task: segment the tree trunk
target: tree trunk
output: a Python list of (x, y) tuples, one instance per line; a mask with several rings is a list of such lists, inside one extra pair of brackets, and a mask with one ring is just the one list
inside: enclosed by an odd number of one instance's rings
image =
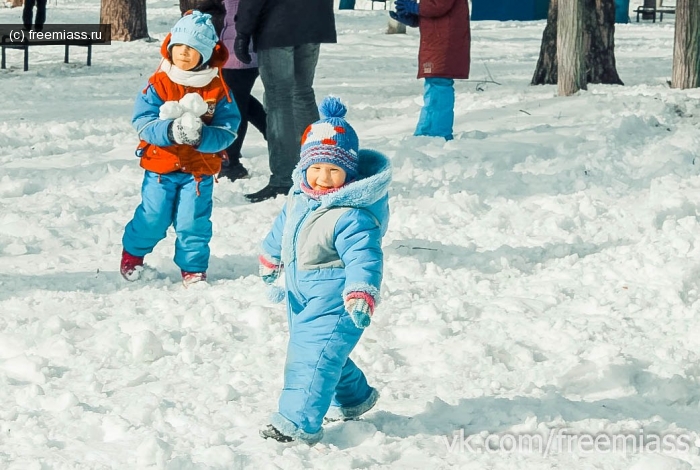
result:
[(614, 50), (615, 16), (615, 0), (584, 0), (588, 13), (584, 18), (585, 23), (584, 46), (586, 53), (586, 73), (587, 83), (599, 83), (624, 85), (617, 72)]
[[(586, 83), (623, 84), (617, 72), (614, 51), (615, 6), (614, 0), (584, 0), (583, 4), (584, 40), (584, 54), (585, 60), (584, 67)], [(539, 59), (531, 83), (532, 85), (557, 84), (557, 23), (559, 4), (561, 0), (551, 0), (547, 23), (543, 35)]]
[(111, 39), (117, 41), (131, 41), (149, 37), (147, 27), (146, 0), (102, 0), (101, 4), (100, 19), (100, 23), (105, 24), (111, 24)]
[(671, 87), (681, 89), (700, 87), (700, 4), (695, 0), (678, 0), (676, 7), (676, 18), (672, 76)]
[(583, 6), (584, 0), (560, 0), (557, 31), (557, 60), (559, 65), (558, 70), (558, 91), (560, 96), (570, 96), (582, 89), (586, 89), (584, 69), (584, 48), (583, 33), (584, 29)]
[(395, 20), (389, 17), (386, 34), (406, 34), (406, 25)]
[(557, 22), (558, 0), (550, 0), (547, 23), (543, 35), (541, 46), (540, 54), (531, 85), (553, 84), (557, 84)]

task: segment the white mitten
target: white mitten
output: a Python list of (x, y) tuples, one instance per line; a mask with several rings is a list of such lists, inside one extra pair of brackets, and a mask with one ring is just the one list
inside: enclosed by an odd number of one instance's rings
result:
[(179, 144), (196, 145), (199, 143), (201, 136), (202, 122), (200, 118), (188, 112), (187, 112), (180, 117), (174, 120), (171, 127), (172, 139)]
[(187, 93), (184, 97), (180, 99), (179, 104), (183, 108), (185, 112), (189, 112), (197, 116), (202, 116), (207, 112), (208, 108), (208, 104), (203, 100), (202, 96), (196, 93)]
[(167, 101), (160, 107), (159, 120), (170, 120), (178, 118), (182, 115), (185, 111), (180, 104), (176, 101)]

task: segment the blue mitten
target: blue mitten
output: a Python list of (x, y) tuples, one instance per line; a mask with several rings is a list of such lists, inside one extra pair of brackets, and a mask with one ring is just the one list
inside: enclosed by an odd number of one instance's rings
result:
[(393, 11), (388, 11), (391, 18), (407, 26), (412, 27), (417, 27), (419, 24), (419, 17), (415, 15), (402, 15), (397, 13)]
[(419, 5), (416, 1), (412, 0), (395, 0), (395, 8), (396, 12), (400, 15), (414, 15), (419, 16)]
[(349, 293), (345, 300), (345, 308), (357, 328), (363, 329), (369, 326), (371, 322), (371, 318), (373, 311), (373, 302), (371, 297), (364, 295), (354, 295), (357, 293)]

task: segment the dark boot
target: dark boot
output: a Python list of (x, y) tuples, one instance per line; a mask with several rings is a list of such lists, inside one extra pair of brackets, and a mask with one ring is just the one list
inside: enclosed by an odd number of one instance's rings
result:
[(240, 163), (230, 165), (222, 168), (222, 169), (218, 176), (220, 178), (228, 178), (231, 182), (235, 181), (239, 179), (246, 179), (250, 177), (248, 170)]
[(269, 184), (261, 190), (255, 193), (245, 195), (246, 199), (252, 203), (255, 203), (274, 198), (278, 195), (287, 195), (291, 187), (274, 186)]
[(276, 428), (270, 424), (269, 424), (259, 431), (260, 436), (266, 439), (271, 438), (279, 442), (285, 443), (292, 442), (294, 439), (291, 437), (283, 434)]

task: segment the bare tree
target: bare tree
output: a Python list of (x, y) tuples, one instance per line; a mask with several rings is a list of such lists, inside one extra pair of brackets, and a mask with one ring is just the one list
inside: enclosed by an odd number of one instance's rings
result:
[(570, 96), (582, 89), (586, 89), (586, 84), (583, 64), (584, 60), (583, 37), (583, 0), (560, 0), (559, 5), (557, 40), (557, 60), (559, 65), (558, 76), (558, 90), (560, 96)]
[[(586, 83), (623, 84), (617, 72), (614, 50), (615, 5), (614, 0), (583, 0), (583, 43), (585, 60), (584, 65)], [(543, 35), (539, 59), (532, 80), (531, 85), (552, 84), (557, 84), (557, 23), (559, 4), (562, 0), (551, 0), (550, 3), (547, 23)]]
[(531, 84), (533, 85), (552, 84), (557, 84), (557, 31), (558, 0), (550, 0), (547, 23), (543, 34), (539, 58)]
[(676, 17), (672, 80), (671, 84), (672, 88), (695, 88), (700, 86), (700, 4), (695, 0), (678, 0), (676, 7)]
[(100, 24), (111, 24), (111, 39), (117, 41), (131, 41), (149, 37), (147, 27), (146, 0), (102, 0), (101, 4), (100, 19)]

